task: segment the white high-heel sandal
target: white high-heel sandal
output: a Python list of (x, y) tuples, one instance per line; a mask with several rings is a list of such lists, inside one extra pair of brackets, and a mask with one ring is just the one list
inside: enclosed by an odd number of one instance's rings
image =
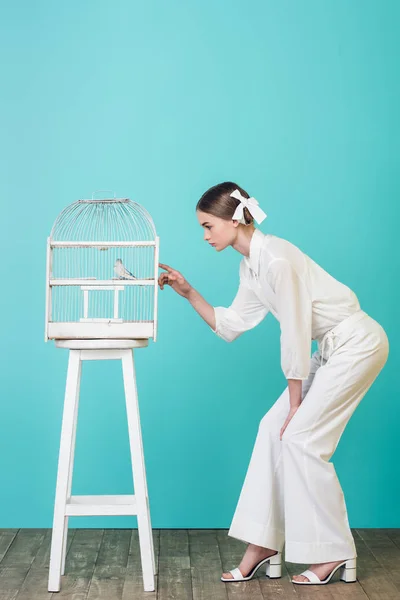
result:
[(356, 558), (355, 558), (344, 561), (336, 566), (333, 570), (325, 579), (321, 580), (319, 578), (313, 571), (309, 570), (304, 571), (300, 575), (307, 577), (310, 581), (298, 581), (291, 579), (292, 583), (297, 584), (305, 585), (318, 584), (327, 584), (335, 573), (340, 567), (340, 580), (341, 580), (347, 583), (350, 582), (354, 582), (357, 580), (356, 573)]
[(270, 578), (280, 578), (281, 576), (282, 552), (278, 552), (273, 555), (269, 557), (265, 558), (255, 565), (249, 574), (244, 578), (239, 568), (236, 568), (228, 572), (232, 574), (233, 578), (225, 578), (221, 577), (221, 581), (226, 582), (248, 581), (254, 576), (256, 572), (262, 565), (266, 563), (266, 576)]

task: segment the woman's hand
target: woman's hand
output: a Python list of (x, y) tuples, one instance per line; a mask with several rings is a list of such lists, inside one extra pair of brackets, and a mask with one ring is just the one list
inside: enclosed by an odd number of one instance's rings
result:
[(299, 406), (291, 407), (289, 411), (289, 413), (285, 421), (285, 422), (280, 431), (280, 440), (282, 440), (282, 436), (291, 419), (292, 419), (294, 415), (297, 411), (300, 405)]
[(187, 298), (188, 295), (192, 287), (185, 279), (181, 273), (165, 264), (159, 263), (159, 266), (167, 271), (160, 274), (158, 281), (161, 290), (163, 291), (164, 285), (170, 285), (176, 292), (182, 296)]

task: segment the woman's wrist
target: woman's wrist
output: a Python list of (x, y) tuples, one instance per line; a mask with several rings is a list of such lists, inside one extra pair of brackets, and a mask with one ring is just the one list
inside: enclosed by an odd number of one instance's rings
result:
[(289, 396), (290, 404), (290, 408), (298, 408), (302, 401), (302, 380), (294, 379), (288, 379)]

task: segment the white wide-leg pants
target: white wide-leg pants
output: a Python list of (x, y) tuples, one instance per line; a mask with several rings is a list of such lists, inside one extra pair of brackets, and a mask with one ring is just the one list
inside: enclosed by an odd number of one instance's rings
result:
[(299, 563), (321, 563), (349, 559), (357, 556), (354, 540), (350, 530), (344, 496), (333, 465), (329, 460), (333, 454), (349, 419), (385, 364), (389, 353), (389, 342), (383, 327), (363, 311), (359, 311), (343, 321), (326, 335), (329, 343), (325, 353), (323, 342), (311, 358), (311, 367), (308, 379), (303, 381), (302, 402), (280, 439), (280, 431), (289, 412), (289, 393), (287, 388), (261, 420), (248, 469), (228, 535), (246, 542), (281, 551), (285, 544), (285, 561)]

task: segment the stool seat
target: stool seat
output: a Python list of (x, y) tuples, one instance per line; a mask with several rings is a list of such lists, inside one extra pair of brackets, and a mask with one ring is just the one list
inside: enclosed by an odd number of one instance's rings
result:
[(60, 339), (56, 339), (55, 342), (56, 347), (63, 348), (80, 350), (93, 349), (130, 349), (147, 347), (149, 341), (147, 337), (143, 339), (66, 339), (68, 340)]

